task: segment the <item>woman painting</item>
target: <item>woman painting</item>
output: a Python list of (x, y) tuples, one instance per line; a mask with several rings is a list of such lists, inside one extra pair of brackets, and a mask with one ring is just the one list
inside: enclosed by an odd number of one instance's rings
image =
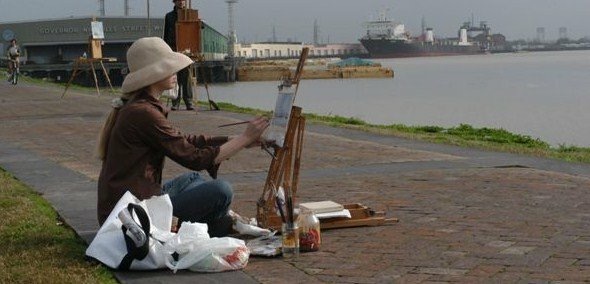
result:
[(205, 180), (195, 171), (180, 176), (162, 185), (162, 173), (165, 156), (192, 171), (206, 170), (214, 179), (221, 162), (245, 148), (259, 143), (261, 135), (269, 124), (267, 119), (260, 117), (253, 119), (242, 134), (230, 139), (226, 137), (211, 137), (203, 135), (185, 135), (171, 125), (167, 118), (167, 108), (158, 100), (163, 91), (174, 88), (176, 81), (176, 72), (192, 64), (192, 60), (185, 55), (175, 52), (160, 38), (152, 37), (137, 40), (128, 50), (127, 59), (130, 72), (126, 77), (121, 88), (123, 94), (120, 99), (114, 101), (113, 108), (100, 133), (98, 145), (98, 156), (103, 161), (98, 183), (98, 221), (102, 225), (119, 199), (128, 191), (140, 199), (146, 199), (156, 195), (169, 194), (173, 207), (173, 213), (181, 222), (185, 221), (207, 223), (211, 237), (227, 235), (231, 230), (232, 221), (228, 214), (233, 194), (231, 187), (227, 182), (219, 180)]

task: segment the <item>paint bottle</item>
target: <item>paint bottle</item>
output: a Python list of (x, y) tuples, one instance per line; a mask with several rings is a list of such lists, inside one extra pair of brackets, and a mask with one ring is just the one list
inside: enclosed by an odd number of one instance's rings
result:
[(300, 251), (305, 252), (318, 251), (320, 247), (321, 243), (320, 221), (311, 210), (306, 209), (302, 209), (298, 218), (299, 232), (299, 241)]

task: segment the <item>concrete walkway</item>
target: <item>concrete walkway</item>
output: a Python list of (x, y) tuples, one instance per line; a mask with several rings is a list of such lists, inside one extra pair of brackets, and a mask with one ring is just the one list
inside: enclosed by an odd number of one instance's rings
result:
[[(307, 125), (298, 201), (332, 200), (342, 203), (361, 203), (400, 219), (397, 225), (341, 229), (322, 232), (322, 247), (319, 252), (302, 254), (298, 259), (290, 261), (279, 258), (252, 258), (244, 271), (213, 274), (154, 272), (116, 272), (117, 278), (125, 283), (303, 283), (337, 282), (347, 283), (493, 282), (510, 283), (584, 282), (590, 280), (590, 187), (590, 165), (580, 164), (439, 145), (322, 126)], [(96, 184), (100, 163), (94, 157), (95, 141), (102, 122), (109, 110), (111, 96), (69, 92), (63, 100), (59, 99), (62, 89), (25, 85), (14, 86), (0, 82), (0, 102), (3, 110), (0, 114), (0, 166), (42, 194), (74, 230), (89, 242), (98, 229), (95, 218)], [(235, 193), (234, 210), (246, 216), (254, 216), (270, 162), (267, 153), (251, 149), (222, 164), (220, 177), (233, 182)], [(244, 115), (201, 110), (197, 116), (194, 112), (180, 111), (171, 113), (170, 118), (184, 132), (218, 134), (236, 134), (243, 130), (240, 126), (219, 129), (215, 126), (248, 118)], [(183, 168), (168, 160), (164, 175), (168, 178), (184, 172)]]

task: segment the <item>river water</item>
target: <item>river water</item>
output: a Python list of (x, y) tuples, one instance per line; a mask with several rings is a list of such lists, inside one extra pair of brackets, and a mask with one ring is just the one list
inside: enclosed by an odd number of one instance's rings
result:
[[(461, 56), (431, 57), (378, 60), (382, 65), (394, 68), (395, 79), (352, 79), (306, 80), (301, 82), (295, 104), (301, 106), (305, 112), (358, 118), (376, 124), (435, 125), (449, 127), (464, 123), (479, 127), (503, 128), (514, 133), (524, 134), (550, 143), (555, 146), (560, 144), (590, 147), (590, 51), (567, 51), (563, 52), (538, 52)], [(230, 84), (215, 85), (210, 88), (212, 99), (241, 106), (270, 110), (274, 108), (278, 82), (241, 82)]]

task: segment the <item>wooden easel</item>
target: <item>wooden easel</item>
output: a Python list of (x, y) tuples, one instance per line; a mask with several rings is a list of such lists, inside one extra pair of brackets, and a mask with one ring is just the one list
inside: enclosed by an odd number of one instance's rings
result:
[[(262, 194), (257, 203), (257, 219), (259, 227), (268, 228), (274, 230), (280, 230), (283, 221), (281, 217), (277, 216), (275, 207), (276, 203), (276, 192), (280, 186), (283, 188), (285, 195), (292, 197), (292, 203), (296, 205), (296, 195), (298, 187), (300, 165), (305, 125), (305, 118), (300, 107), (293, 106), (290, 113), (283, 145), (275, 153), (275, 158), (272, 160)], [(349, 210), (351, 214), (351, 218), (333, 218), (320, 220), (321, 229), (326, 229), (365, 226), (376, 226), (398, 222), (398, 218), (385, 218), (385, 212), (378, 212), (360, 204), (345, 204), (344, 208)], [(301, 55), (295, 74), (292, 79), (288, 78), (284, 81), (283, 85), (291, 86), (296, 83), (295, 95), (296, 94), (303, 71), (303, 67), (309, 51), (309, 48), (304, 48)]]
[(100, 92), (94, 63), (98, 63), (99, 64), (108, 83), (112, 93), (116, 93), (112, 85), (108, 74), (104, 66), (103, 61), (110, 61), (113, 59), (103, 58), (79, 58), (74, 61), (73, 71), (72, 75), (69, 80), (61, 97), (62, 98), (64, 97), (72, 82), (77, 75), (81, 72), (81, 67), (85, 66), (90, 69), (93, 76), (95, 87), (99, 96)]
[[(295, 204), (295, 195), (297, 191), (299, 176), (299, 172), (303, 142), (303, 137), (305, 125), (305, 119), (302, 115), (302, 109), (296, 106), (292, 106), (290, 112), (283, 143), (281, 147), (276, 147), (275, 156), (271, 163), (262, 195), (257, 204), (257, 219), (261, 227), (271, 228), (277, 231), (281, 226), (282, 220), (275, 218), (276, 191), (282, 186), (286, 197), (290, 197), (291, 205)], [(300, 57), (297, 69), (294, 75), (284, 79), (279, 88), (296, 86), (295, 92), (293, 96), (293, 103), (295, 98), (309, 48), (304, 48)]]
[(71, 84), (75, 78), (80, 72), (82, 65), (90, 69), (93, 76), (95, 87), (98, 95), (100, 95), (100, 91), (95, 68), (95, 63), (99, 64), (107, 81), (109, 86), (112, 93), (115, 93), (115, 91), (110, 80), (108, 73), (102, 61), (116, 61), (116, 58), (102, 58), (102, 39), (96, 39), (91, 36), (90, 35), (88, 43), (88, 51), (90, 54), (89, 58), (82, 57), (78, 58), (74, 61), (73, 72), (69, 80), (61, 97), (62, 98), (64, 97)]
[(299, 172), (301, 160), (301, 155), (303, 147), (303, 140), (305, 124), (305, 117), (301, 116), (302, 109), (294, 105), (291, 110), (291, 114), (288, 123), (287, 130), (283, 144), (275, 153), (275, 157), (271, 163), (262, 195), (258, 201), (257, 206), (257, 218), (259, 226), (276, 230), (280, 229), (282, 221), (275, 213), (275, 206), (276, 202), (275, 198), (276, 190), (282, 185), (286, 196), (292, 196), (295, 204), (295, 196), (298, 188)]
[[(176, 51), (183, 53), (193, 59), (193, 61), (200, 56), (201, 50), (201, 21), (198, 15), (198, 10), (192, 8), (192, 1), (188, 0), (188, 8), (178, 10), (178, 17), (175, 26)], [(197, 71), (194, 62), (189, 68), (189, 81), (191, 90), (193, 94), (193, 102), (196, 108), (198, 104), (197, 79)]]

